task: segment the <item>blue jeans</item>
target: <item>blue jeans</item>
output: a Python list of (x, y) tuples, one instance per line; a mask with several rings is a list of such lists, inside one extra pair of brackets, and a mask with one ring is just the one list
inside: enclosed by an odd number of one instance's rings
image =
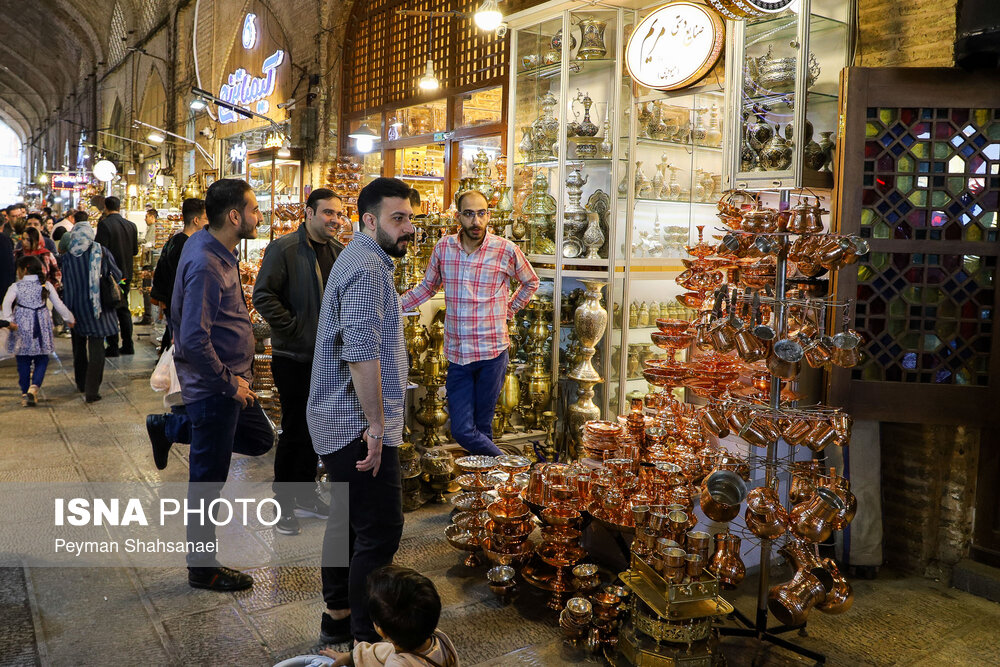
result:
[[(16, 355), (16, 359), (19, 376), (19, 384), (22, 394), (26, 393), (31, 385), (41, 386), (47, 367), (49, 360), (49, 354), (42, 355)], [(34, 364), (34, 369), (32, 373), (32, 364)]]
[[(221, 495), (221, 491), (227, 479), (233, 452), (250, 456), (259, 456), (270, 450), (274, 443), (274, 429), (257, 401), (245, 409), (234, 399), (221, 394), (186, 404), (183, 410), (175, 409), (168, 417), (165, 427), (166, 437), (175, 443), (190, 443), (188, 507), (197, 506), (203, 501), (206, 506)], [(212, 543), (215, 539), (215, 525), (209, 521), (204, 527), (193, 521), (188, 525), (187, 540)], [(214, 557), (210, 554), (188, 554), (188, 566), (215, 565)]]
[(452, 435), (460, 446), (471, 454), (498, 455), (502, 453), (493, 441), (492, 424), (496, 406), (503, 384), (508, 362), (508, 350), (504, 351), (494, 359), (478, 361), (463, 365), (450, 363), (447, 372), (446, 387)]

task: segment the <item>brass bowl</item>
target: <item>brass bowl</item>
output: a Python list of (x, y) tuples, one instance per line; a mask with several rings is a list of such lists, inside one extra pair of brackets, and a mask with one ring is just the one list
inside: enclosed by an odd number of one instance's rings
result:
[(534, 545), (529, 541), (523, 542), (510, 552), (506, 552), (492, 541), (492, 537), (485, 537), (482, 541), (482, 549), (489, 561), (495, 565), (509, 565), (516, 568), (524, 565), (530, 558), (534, 551)]

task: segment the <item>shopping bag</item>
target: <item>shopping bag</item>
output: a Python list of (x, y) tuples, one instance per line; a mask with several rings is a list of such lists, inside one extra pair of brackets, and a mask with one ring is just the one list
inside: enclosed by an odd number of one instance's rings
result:
[(150, 379), (150, 385), (154, 392), (170, 392), (173, 382), (176, 382), (176, 373), (173, 360), (173, 346), (171, 345), (160, 357)]

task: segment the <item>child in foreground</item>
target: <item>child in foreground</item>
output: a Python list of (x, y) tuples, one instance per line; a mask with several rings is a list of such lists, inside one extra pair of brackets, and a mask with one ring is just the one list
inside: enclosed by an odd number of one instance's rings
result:
[(450, 639), (441, 631), (437, 629), (441, 608), (439, 595), (430, 580), (412, 569), (389, 565), (374, 571), (368, 579), (369, 612), (377, 633), (387, 641), (374, 643), (360, 642), (348, 653), (324, 649), (321, 654), (335, 659), (334, 667), (353, 665), (360, 667), (461, 667), (457, 653)]

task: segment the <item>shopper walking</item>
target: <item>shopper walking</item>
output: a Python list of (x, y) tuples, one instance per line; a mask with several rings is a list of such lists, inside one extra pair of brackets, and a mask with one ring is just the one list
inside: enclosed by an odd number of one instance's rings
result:
[(8, 338), (8, 352), (16, 356), (23, 407), (32, 407), (36, 405), (38, 391), (43, 382), (50, 355), (53, 350), (53, 321), (47, 306), (47, 300), (51, 301), (53, 306), (71, 328), (75, 322), (73, 316), (60, 299), (54, 285), (46, 280), (45, 270), (38, 256), (29, 255), (17, 260), (17, 282), (8, 289), (0, 309), (0, 318), (14, 322), (17, 326), (16, 332)]
[[(448, 363), (446, 386), (452, 434), (458, 444), (472, 454), (497, 455), (501, 453), (493, 441), (492, 422), (508, 363), (509, 340), (507, 323), (523, 307), (538, 288), (540, 281), (520, 249), (513, 242), (488, 232), (489, 213), (487, 199), (479, 191), (464, 191), (458, 195), (456, 219), (460, 226), (459, 233), (442, 237), (433, 249), (423, 282), (403, 295), (401, 300), (404, 310), (412, 310), (433, 296), (443, 285), (445, 292), (444, 350)], [(516, 294), (510, 298), (510, 281), (514, 277), (521, 284)]]
[(120, 354), (130, 355), (134, 353), (132, 316), (128, 304), (128, 299), (132, 276), (133, 257), (138, 254), (138, 232), (135, 224), (120, 215), (120, 200), (116, 197), (107, 197), (104, 201), (105, 214), (97, 224), (96, 241), (109, 249), (122, 274), (122, 285), (123, 303), (117, 309), (121, 339), (120, 344), (118, 334), (108, 337), (106, 354), (110, 357), (116, 357)]
[(0, 233), (0, 293), (6, 294), (7, 290), (16, 281), (16, 274), (14, 252), (14, 244), (10, 237), (5, 233)]
[[(182, 204), (183, 230), (171, 236), (164, 245), (154, 270), (150, 294), (151, 300), (161, 307), (161, 313), (165, 314), (167, 322), (160, 346), (160, 354), (172, 344), (172, 332), (169, 321), (169, 316), (176, 273), (182, 251), (186, 242), (193, 234), (206, 226), (208, 222), (204, 200), (197, 198), (187, 198)], [(155, 216), (155, 210), (151, 210), (147, 214), (147, 219), (151, 213)]]
[(118, 332), (118, 319), (115, 310), (102, 308), (100, 285), (102, 277), (110, 276), (111, 280), (118, 282), (122, 277), (113, 256), (108, 250), (95, 241), (95, 232), (88, 221), (77, 222), (69, 236), (68, 250), (63, 259), (63, 285), (65, 302), (77, 322), (71, 332), (75, 385), (84, 395), (88, 404), (102, 399), (99, 393), (103, 378), (105, 359), (104, 339)]
[[(174, 331), (174, 359), (186, 412), (147, 416), (147, 427), (157, 468), (164, 469), (172, 442), (190, 443), (188, 506), (206, 506), (219, 497), (228, 475), (233, 452), (257, 457), (271, 449), (275, 432), (251, 389), (254, 342), (247, 305), (244, 299), (235, 250), (240, 240), (256, 238), (256, 230), (263, 218), (250, 185), (239, 179), (222, 179), (209, 186), (205, 202), (209, 226), (193, 234), (186, 243), (177, 270), (171, 306), (171, 325)], [(222, 591), (241, 590), (253, 586), (252, 576), (218, 564), (212, 553), (188, 553), (188, 583), (193, 587)], [(210, 520), (205, 526), (192, 521), (187, 528), (188, 541), (205, 544), (215, 543), (215, 529)]]
[(15, 259), (20, 259), (26, 256), (34, 256), (38, 258), (43, 268), (44, 280), (51, 283), (58, 288), (61, 284), (61, 273), (55, 255), (43, 243), (43, 238), (39, 230), (34, 227), (28, 227), (23, 236), (21, 244), (15, 251)]
[[(327, 608), (322, 618), (320, 639), (327, 644), (345, 641), (352, 637), (359, 641), (379, 641), (367, 609), (366, 581), (370, 571), (390, 563), (399, 545), (403, 525), (400, 470), (397, 449), (402, 440), (407, 361), (401, 322), (401, 309), (393, 278), (394, 258), (403, 257), (414, 234), (408, 186), (396, 178), (377, 178), (362, 189), (357, 200), (361, 227), (333, 264), (320, 311), (307, 413), (308, 425), (316, 453), (320, 453), (331, 481), (349, 483), (349, 567), (323, 567), (323, 593)], [(323, 562), (332, 563), (341, 544), (343, 513), (331, 508), (323, 546)]]
[(318, 319), (325, 286), (333, 264), (343, 247), (336, 239), (344, 213), (343, 201), (332, 190), (321, 188), (311, 192), (306, 203), (305, 220), (296, 231), (272, 242), (265, 252), (254, 288), (253, 305), (271, 327), (272, 374), (281, 404), (281, 430), (275, 454), (273, 491), (282, 509), (275, 531), (287, 535), (299, 534), (299, 517), (327, 518), (330, 509), (315, 493), (317, 458), (308, 430), (306, 411)]

